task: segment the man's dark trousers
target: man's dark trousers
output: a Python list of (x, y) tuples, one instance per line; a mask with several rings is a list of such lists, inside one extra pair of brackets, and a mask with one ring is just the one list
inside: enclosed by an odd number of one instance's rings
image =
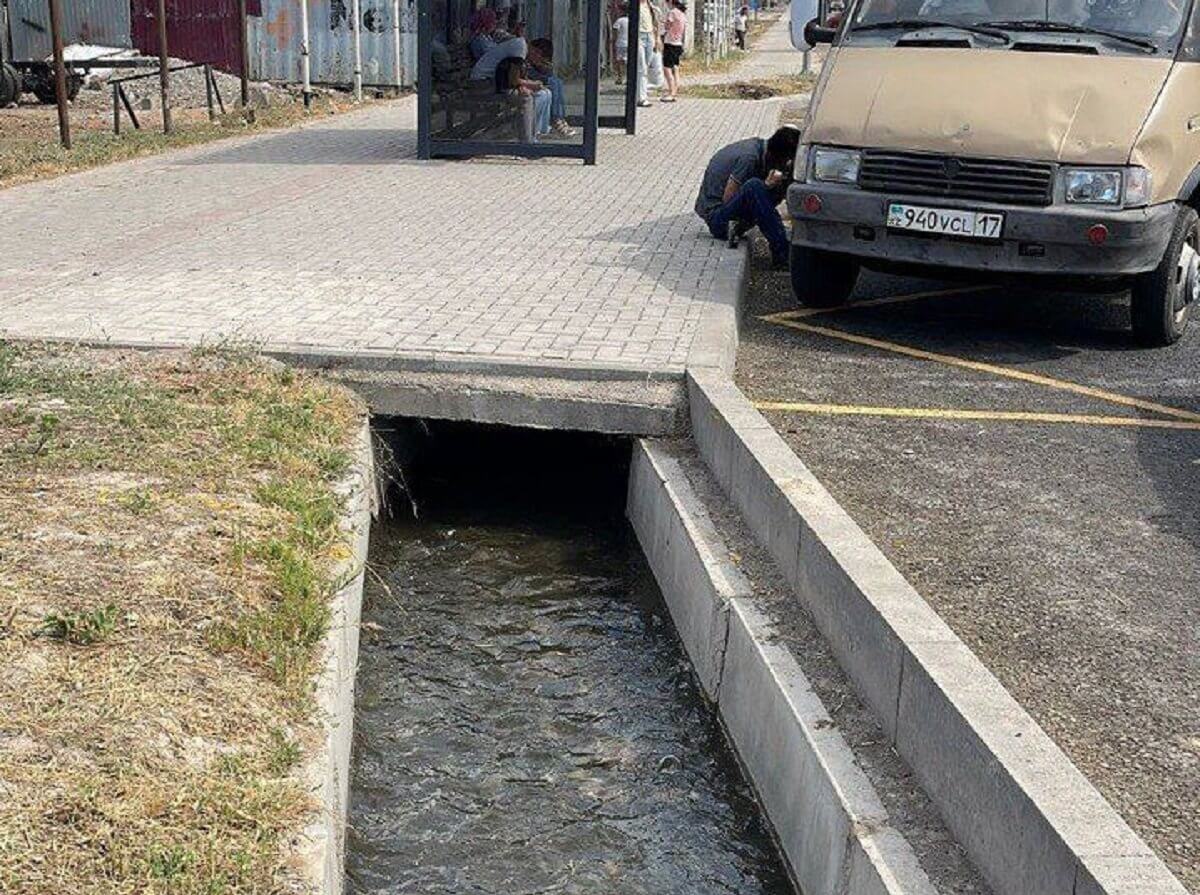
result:
[(736, 194), (720, 208), (711, 213), (706, 221), (713, 236), (719, 239), (726, 239), (730, 221), (738, 221), (748, 228), (757, 226), (769, 243), (773, 260), (781, 263), (787, 261), (789, 253), (789, 240), (777, 207), (776, 197), (761, 178), (751, 178), (741, 185)]

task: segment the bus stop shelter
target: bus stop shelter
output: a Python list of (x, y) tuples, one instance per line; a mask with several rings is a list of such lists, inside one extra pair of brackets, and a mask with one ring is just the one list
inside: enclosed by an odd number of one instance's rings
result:
[[(628, 3), (630, 43), (622, 84), (617, 81), (614, 22), (624, 11), (619, 0), (418, 0), (418, 155), (423, 158), (495, 155), (572, 158), (595, 164), (598, 128), (620, 128), (632, 135), (636, 124), (637, 35), (638, 1)], [(505, 45), (505, 59), (525, 58), (524, 77), (546, 83), (553, 118), (565, 118), (574, 133), (537, 133), (545, 124), (545, 98), (510, 88), (509, 67), (520, 63), (501, 62), (502, 73), (498, 79), (493, 66), (499, 44)]]

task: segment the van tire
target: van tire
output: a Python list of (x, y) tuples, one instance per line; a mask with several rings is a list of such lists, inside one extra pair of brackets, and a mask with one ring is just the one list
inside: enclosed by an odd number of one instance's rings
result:
[(792, 245), (790, 255), (790, 269), (793, 292), (796, 298), (807, 307), (818, 308), (835, 308), (844, 305), (853, 293), (860, 270), (859, 262), (849, 256), (801, 246)]
[(1155, 270), (1138, 276), (1133, 280), (1131, 300), (1131, 318), (1134, 338), (1145, 347), (1164, 347), (1176, 343), (1184, 334), (1195, 304), (1186, 293), (1193, 275), (1184, 269), (1185, 247), (1190, 246), (1193, 251), (1200, 251), (1200, 216), (1194, 208), (1184, 205), (1179, 211), (1174, 230), (1163, 259)]

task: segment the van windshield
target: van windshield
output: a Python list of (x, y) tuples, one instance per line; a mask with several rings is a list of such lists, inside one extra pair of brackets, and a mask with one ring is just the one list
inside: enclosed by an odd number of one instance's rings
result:
[(1089, 33), (1104, 42), (1106, 33), (1113, 38), (1127, 37), (1162, 51), (1176, 47), (1190, 0), (861, 0), (851, 20), (852, 30), (864, 26), (910, 25), (916, 30), (927, 20), (931, 25), (996, 26), (1014, 30), (1079, 32), (1084, 35)]

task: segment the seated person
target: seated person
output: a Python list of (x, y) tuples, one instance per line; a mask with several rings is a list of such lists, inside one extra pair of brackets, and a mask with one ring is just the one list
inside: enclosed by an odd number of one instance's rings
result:
[(530, 42), (527, 60), (527, 75), (543, 82), (551, 94), (552, 100), (550, 110), (552, 122), (551, 126), (554, 132), (565, 137), (572, 137), (576, 133), (566, 119), (566, 107), (563, 82), (554, 73), (552, 41), (546, 38), (539, 38)]
[(525, 59), (517, 57), (506, 57), (499, 62), (494, 76), (496, 92), (508, 96), (520, 109), (522, 116), (521, 139), (525, 142), (537, 142), (537, 138), (550, 132), (551, 93), (541, 82), (528, 79), (525, 75)]
[(497, 19), (493, 10), (489, 8), (483, 8), (476, 11), (471, 17), (470, 30), (471, 36), (468, 46), (473, 60), (477, 61), (493, 46), (498, 42), (494, 35), (497, 29)]
[(777, 207), (784, 199), (790, 181), (801, 134), (796, 127), (784, 126), (768, 139), (750, 138), (725, 146), (716, 153), (707, 166), (694, 210), (705, 221), (714, 238), (726, 240), (735, 248), (740, 236), (757, 226), (770, 245), (773, 267), (786, 270), (789, 259), (789, 240)]
[(470, 80), (477, 82), (490, 82), (495, 78), (497, 67), (501, 61), (509, 58), (526, 59), (527, 47), (524, 38), (512, 37), (504, 41), (491, 44), (475, 63), (470, 72)]

